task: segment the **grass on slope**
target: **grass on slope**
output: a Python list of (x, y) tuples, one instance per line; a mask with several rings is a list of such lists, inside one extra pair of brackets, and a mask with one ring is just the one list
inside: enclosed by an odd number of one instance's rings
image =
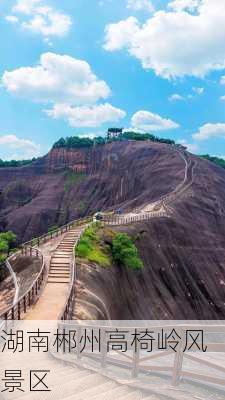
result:
[(132, 239), (127, 234), (121, 233), (117, 233), (97, 222), (87, 228), (81, 238), (76, 250), (76, 254), (78, 257), (86, 259), (91, 262), (94, 262), (99, 265), (105, 267), (109, 267), (114, 262), (129, 269), (136, 270), (140, 270), (143, 268), (143, 264), (138, 254), (138, 251)]
[(104, 244), (101, 240), (101, 236), (99, 231), (101, 226), (98, 222), (88, 227), (85, 231), (81, 238), (79, 243), (76, 249), (76, 255), (79, 257), (84, 258), (91, 262), (94, 262), (104, 267), (108, 267), (111, 265), (112, 261), (110, 253), (108, 246)]
[(67, 192), (75, 185), (79, 185), (86, 177), (87, 176), (83, 173), (78, 173), (71, 171), (67, 171), (65, 175), (65, 183), (64, 188), (65, 192)]

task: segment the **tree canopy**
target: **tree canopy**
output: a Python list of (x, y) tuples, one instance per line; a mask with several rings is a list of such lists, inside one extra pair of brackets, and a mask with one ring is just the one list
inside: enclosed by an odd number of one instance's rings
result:
[(206, 155), (202, 155), (201, 157), (208, 160), (225, 169), (225, 160), (222, 158), (217, 157), (215, 156), (211, 156), (207, 154)]
[(33, 162), (38, 159), (35, 158), (33, 158), (29, 160), (15, 160), (5, 161), (1, 159), (0, 160), (0, 168), (15, 167), (19, 167), (31, 164)]
[[(72, 136), (74, 137), (60, 138), (53, 146), (54, 149), (59, 148), (73, 149), (74, 148), (87, 148), (91, 147), (95, 145), (104, 145), (107, 140), (103, 137), (99, 136), (92, 139), (88, 137), (84, 137)], [(149, 133), (142, 134), (132, 131), (128, 131), (121, 134), (114, 138), (110, 139), (111, 142), (116, 141), (128, 141), (126, 140), (144, 141), (149, 140), (155, 142), (170, 144), (175, 144), (174, 140), (163, 138), (159, 138)]]
[(0, 263), (4, 262), (7, 257), (8, 254), (10, 249), (13, 247), (16, 241), (16, 235), (11, 231), (7, 231), (9, 232), (4, 232), (0, 233)]
[(128, 268), (135, 270), (139, 270), (143, 269), (144, 266), (138, 254), (138, 251), (135, 245), (127, 234), (121, 233), (117, 233), (114, 239), (113, 238), (112, 248), (112, 252), (114, 261)]

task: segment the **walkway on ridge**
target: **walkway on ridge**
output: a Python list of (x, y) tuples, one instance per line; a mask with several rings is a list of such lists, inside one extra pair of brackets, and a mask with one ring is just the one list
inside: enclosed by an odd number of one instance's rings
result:
[(152, 218), (168, 217), (174, 212), (171, 206), (174, 201), (185, 194), (190, 188), (193, 182), (194, 178), (194, 170), (196, 166), (197, 162), (189, 158), (188, 154), (184, 153), (180, 151), (176, 150), (177, 152), (184, 162), (185, 165), (184, 170), (184, 176), (183, 180), (172, 192), (167, 194), (163, 196), (158, 200), (142, 206), (133, 211), (129, 212), (113, 217), (107, 223), (114, 225), (121, 225), (125, 224), (134, 223), (140, 221), (148, 220)]

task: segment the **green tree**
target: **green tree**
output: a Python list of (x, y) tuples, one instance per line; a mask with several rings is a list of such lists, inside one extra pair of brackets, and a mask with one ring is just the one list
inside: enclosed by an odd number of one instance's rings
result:
[(7, 243), (8, 242), (2, 239), (0, 239), (0, 254), (4, 253), (8, 253), (9, 248), (9, 244)]
[(215, 156), (211, 156), (207, 154), (206, 155), (202, 155), (201, 157), (216, 164), (217, 165), (225, 169), (225, 160), (221, 158)]
[(11, 231), (6, 232), (0, 233), (0, 241), (3, 240), (1, 241), (6, 241), (10, 247), (14, 244), (15, 244), (16, 240), (16, 235)]
[(139, 270), (143, 268), (143, 264), (138, 254), (138, 251), (135, 245), (127, 234), (120, 233), (119, 232), (113, 240), (112, 246), (112, 250), (113, 258), (117, 263), (124, 265), (124, 266), (134, 270)]
[(7, 231), (9, 232), (4, 232), (0, 233), (0, 263), (4, 262), (8, 255), (11, 248), (12, 248), (16, 241), (16, 235), (11, 231)]

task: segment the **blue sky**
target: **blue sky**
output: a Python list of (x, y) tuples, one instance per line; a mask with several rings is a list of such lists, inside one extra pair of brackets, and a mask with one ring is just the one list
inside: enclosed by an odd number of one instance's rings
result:
[(44, 154), (60, 136), (104, 134), (109, 125), (135, 129), (141, 132), (151, 132), (161, 137), (172, 138), (188, 145), (189, 149), (195, 153), (207, 153), (225, 157), (225, 66), (225, 0), (174, 0), (168, 1), (152, 0), (77, 0), (72, 2), (68, 0), (3, 0), (0, 5), (1, 53), (0, 74), (1, 78), (0, 97), (1, 116), (0, 123), (0, 159), (27, 158)]

